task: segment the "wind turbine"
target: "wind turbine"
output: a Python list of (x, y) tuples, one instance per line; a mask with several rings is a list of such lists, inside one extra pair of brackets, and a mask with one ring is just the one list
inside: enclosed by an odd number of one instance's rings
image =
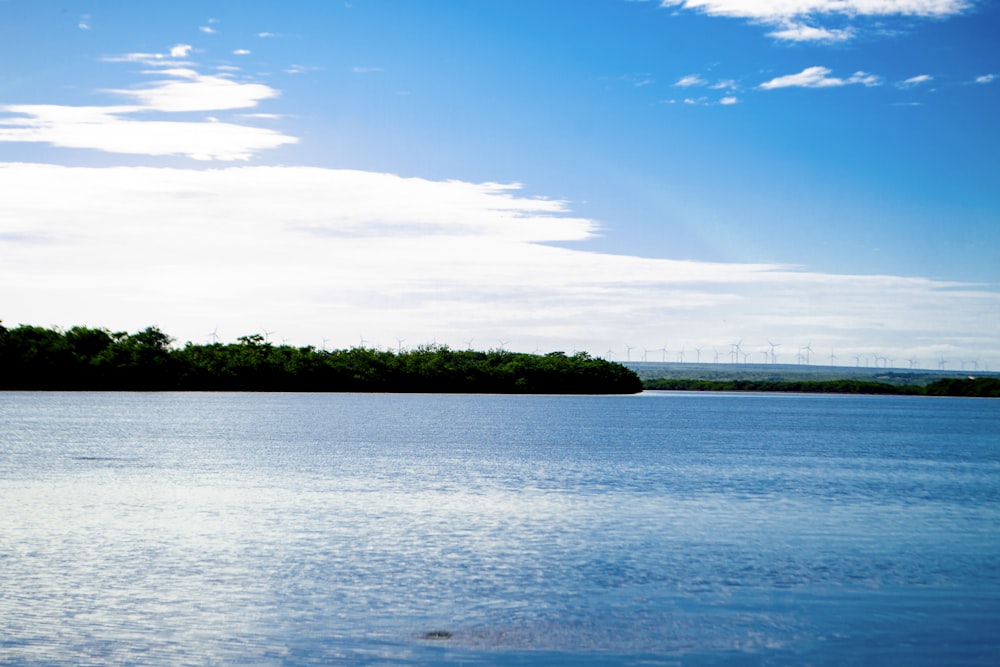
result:
[(830, 361), (830, 366), (834, 366), (835, 364), (836, 359), (838, 359), (837, 354), (836, 356), (834, 352), (831, 348), (831, 352), (829, 357)]
[(216, 325), (215, 329), (207, 335), (211, 338), (213, 343), (217, 343), (219, 341), (219, 337), (217, 333), (218, 328)]
[(510, 342), (508, 341), (503, 341), (505, 340), (498, 339), (499, 345), (500, 343), (499, 349), (501, 352), (505, 351), (505, 346)]
[(852, 358), (854, 358), (856, 362), (856, 367), (860, 367), (860, 361), (861, 357), (856, 355)]
[(326, 347), (329, 339), (323, 336), (322, 341), (322, 349), (325, 353)]
[(714, 363), (719, 363), (720, 354), (718, 350), (714, 349), (713, 348), (714, 356)]
[(946, 361), (942, 354), (939, 360), (938, 367), (939, 370), (944, 370), (946, 362)]
[(800, 349), (800, 352), (805, 352), (804, 358), (806, 366), (810, 364), (810, 355), (813, 351), (811, 348), (811, 340), (806, 346)]
[(698, 347), (694, 348), (696, 352), (696, 362), (700, 364), (700, 355), (703, 348), (701, 347)]
[(684, 363), (685, 356), (685, 352), (683, 346), (678, 353), (677, 357), (679, 363)]
[(264, 334), (264, 340), (266, 344), (269, 340), (269, 336), (274, 333), (276, 333), (276, 331), (269, 331), (265, 329), (262, 326), (262, 330)]
[(606, 353), (606, 359), (607, 361), (611, 361), (613, 356), (613, 348), (609, 347)]
[(465, 342), (467, 350), (471, 350), (472, 348), (472, 343), (474, 339), (475, 338), (471, 338), (466, 341)]
[(403, 338), (397, 338), (397, 356), (401, 354), (401, 348), (402, 344), (407, 339)]
[(360, 338), (360, 347), (361, 349), (365, 349), (366, 343), (367, 342), (363, 335), (361, 335)]
[(648, 359), (648, 349), (644, 347), (643, 348), (643, 362), (646, 362)]
[(627, 352), (627, 361), (631, 360), (630, 356), (632, 350), (636, 348), (635, 347), (627, 344), (626, 346)]
[(771, 364), (776, 364), (776, 357), (775, 348), (782, 345), (780, 344), (776, 344), (768, 340), (768, 343), (770, 347)]
[(661, 352), (661, 362), (665, 364), (667, 350), (666, 346), (659, 348), (659, 350), (656, 350)]
[(909, 368), (915, 368), (918, 362), (918, 358), (912, 357), (907, 360), (909, 364)]

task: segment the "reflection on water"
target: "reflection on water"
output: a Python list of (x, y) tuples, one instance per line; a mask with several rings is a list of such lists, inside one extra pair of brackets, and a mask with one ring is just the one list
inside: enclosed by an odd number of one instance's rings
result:
[(686, 395), (562, 397), (224, 394), (0, 394), (0, 663), (7, 664), (674, 664), (678, 662), (990, 664), (1000, 650), (1000, 409), (995, 401), (882, 397)]

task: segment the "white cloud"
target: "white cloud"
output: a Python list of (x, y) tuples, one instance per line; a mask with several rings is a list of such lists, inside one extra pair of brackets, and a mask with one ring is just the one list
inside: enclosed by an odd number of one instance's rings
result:
[(830, 76), (832, 71), (826, 67), (814, 66), (805, 69), (801, 72), (796, 74), (781, 76), (760, 84), (759, 88), (765, 90), (792, 87), (819, 88), (836, 87), (858, 84), (870, 87), (880, 85), (880, 79), (874, 75), (859, 71), (845, 79)]
[(176, 58), (185, 58), (189, 55), (192, 50), (192, 46), (188, 44), (179, 44), (172, 47), (169, 53), (171, 57)]
[[(598, 231), (594, 222), (573, 216), (566, 202), (525, 197), (516, 185), (425, 180), (358, 171), (295, 167), (249, 167), (203, 170), (151, 168), (71, 168), (41, 164), (0, 164), (0, 239), (4, 260), (0, 265), (0, 299), (6, 322), (85, 324), (133, 330), (155, 323), (182, 340), (202, 340), (215, 325), (230, 340), (268, 325), (296, 344), (318, 344), (323, 336), (342, 346), (356, 343), (361, 332), (373, 343), (393, 344), (396, 337), (461, 345), (463, 340), (511, 340), (510, 349), (587, 349), (601, 355), (611, 343), (623, 357), (623, 344), (662, 345), (668, 331), (674, 342), (725, 347), (732, 340), (813, 340), (814, 348), (901, 350), (900, 357), (928, 338), (956, 348), (962, 339), (985, 338), (983, 349), (967, 352), (978, 357), (998, 334), (1000, 305), (998, 294), (971, 287), (913, 278), (816, 274), (779, 266), (680, 261), (613, 255), (552, 246), (546, 242), (585, 241)], [(823, 302), (823, 318), (816, 317), (815, 300)]]
[(931, 82), (934, 78), (930, 75), (923, 74), (921, 75), (914, 76), (898, 83), (896, 87), (904, 88), (908, 88)]
[(147, 109), (170, 112), (234, 109), (255, 106), (258, 102), (278, 96), (278, 91), (264, 84), (235, 82), (223, 76), (203, 75), (190, 68), (170, 68), (154, 73), (170, 77), (133, 89), (119, 89), (107, 91), (138, 100)]
[(738, 88), (738, 83), (734, 80), (721, 80), (713, 84), (709, 87), (716, 90), (734, 90)]
[(80, 17), (78, 24), (78, 28), (82, 30), (90, 30), (91, 28), (90, 21), (91, 23), (91, 17), (89, 14), (85, 14)]
[(209, 26), (200, 26), (199, 29), (202, 33), (209, 34), (213, 34), (217, 33), (217, 30)]
[(272, 38), (278, 36), (274, 33), (268, 32), (259, 32), (257, 37), (264, 38)]
[(837, 42), (849, 39), (856, 33), (853, 28), (826, 28), (808, 24), (820, 19), (835, 18), (841, 21), (862, 17), (882, 18), (887, 17), (945, 17), (962, 13), (972, 6), (972, 0), (661, 0), (660, 6), (698, 11), (709, 15), (746, 19), (754, 22), (777, 26), (769, 35), (777, 39), (796, 41)]
[(235, 55), (250, 55), (251, 51), (247, 49), (237, 49), (232, 52)]
[(679, 79), (673, 86), (684, 87), (703, 86), (707, 84), (707, 83), (704, 79), (697, 75), (691, 74), (693, 75), (687, 75)]
[(984, 75), (975, 77), (975, 82), (978, 84), (986, 84), (990, 83), (996, 79), (998, 75), (992, 74)]
[(852, 38), (856, 32), (852, 29), (832, 29), (815, 27), (795, 22), (784, 22), (780, 29), (770, 32), (768, 36), (785, 41), (830, 43), (846, 41)]
[[(14, 105), (0, 106), (0, 142), (28, 142), (47, 143), (59, 147), (93, 149), (108, 152), (160, 156), (185, 156), (200, 160), (246, 160), (261, 151), (297, 142), (295, 138), (276, 131), (224, 122), (148, 119), (140, 116), (151, 111), (169, 113), (253, 108), (261, 101), (275, 97), (278, 91), (261, 84), (236, 82), (221, 76), (202, 75), (190, 68), (172, 67), (152, 72), (163, 78), (136, 88), (106, 91), (135, 99), (137, 104), (106, 106)], [(128, 59), (144, 61), (147, 54), (129, 54)]]
[(938, 17), (953, 15), (965, 11), (972, 4), (967, 0), (663, 0), (661, 6), (696, 10), (712, 15), (736, 17), (778, 22), (811, 15), (882, 16), (915, 16)]
[(135, 120), (128, 116), (146, 110), (140, 106), (82, 107), (47, 105), (8, 105), (0, 107), (0, 127), (0, 142), (26, 142), (47, 143), (57, 147), (91, 149), (115, 153), (158, 156), (184, 156), (199, 160), (246, 160), (261, 151), (297, 142), (295, 138), (275, 131), (229, 123), (149, 120)]
[(724, 105), (734, 105), (739, 103), (739, 99), (733, 96), (728, 96), (720, 99), (719, 104)]

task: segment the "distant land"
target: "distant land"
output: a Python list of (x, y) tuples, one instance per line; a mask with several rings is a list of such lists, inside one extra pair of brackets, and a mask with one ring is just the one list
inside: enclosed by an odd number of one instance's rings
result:
[(1000, 373), (990, 372), (974, 373), (942, 370), (823, 366), (803, 364), (746, 364), (625, 362), (625, 366), (637, 373), (647, 390), (730, 391), (895, 394), (1000, 397)]
[(995, 378), (1000, 379), (1000, 373), (987, 371), (932, 370), (928, 369), (813, 365), (805, 364), (760, 364), (653, 362), (630, 361), (621, 363), (636, 373), (643, 381), (668, 378), (673, 379), (717, 380), (818, 381), (850, 380), (882, 382), (887, 384), (924, 386), (940, 379), (978, 377)]
[(910, 369), (843, 367), (809, 365), (642, 362), (612, 362), (581, 352), (570, 355), (559, 351), (540, 355), (499, 350), (454, 350), (442, 345), (424, 345), (397, 351), (361, 347), (333, 350), (274, 345), (258, 332), (239, 337), (235, 343), (173, 345), (173, 339), (153, 325), (133, 334), (78, 326), (67, 329), (21, 325), (9, 329), (0, 324), (0, 389), (27, 390), (378, 392), (470, 393), (623, 394), (652, 390), (901, 394), (1000, 397), (1000, 374)]

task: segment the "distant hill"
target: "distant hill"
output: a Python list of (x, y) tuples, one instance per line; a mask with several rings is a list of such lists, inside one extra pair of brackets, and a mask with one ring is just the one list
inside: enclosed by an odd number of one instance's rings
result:
[(826, 366), (798, 364), (757, 364), (642, 362), (621, 362), (645, 381), (664, 379), (718, 381), (789, 382), (826, 382), (841, 381), (874, 382), (897, 386), (912, 386), (923, 387), (940, 380), (979, 377), (1000, 379), (1000, 373), (943, 370)]

